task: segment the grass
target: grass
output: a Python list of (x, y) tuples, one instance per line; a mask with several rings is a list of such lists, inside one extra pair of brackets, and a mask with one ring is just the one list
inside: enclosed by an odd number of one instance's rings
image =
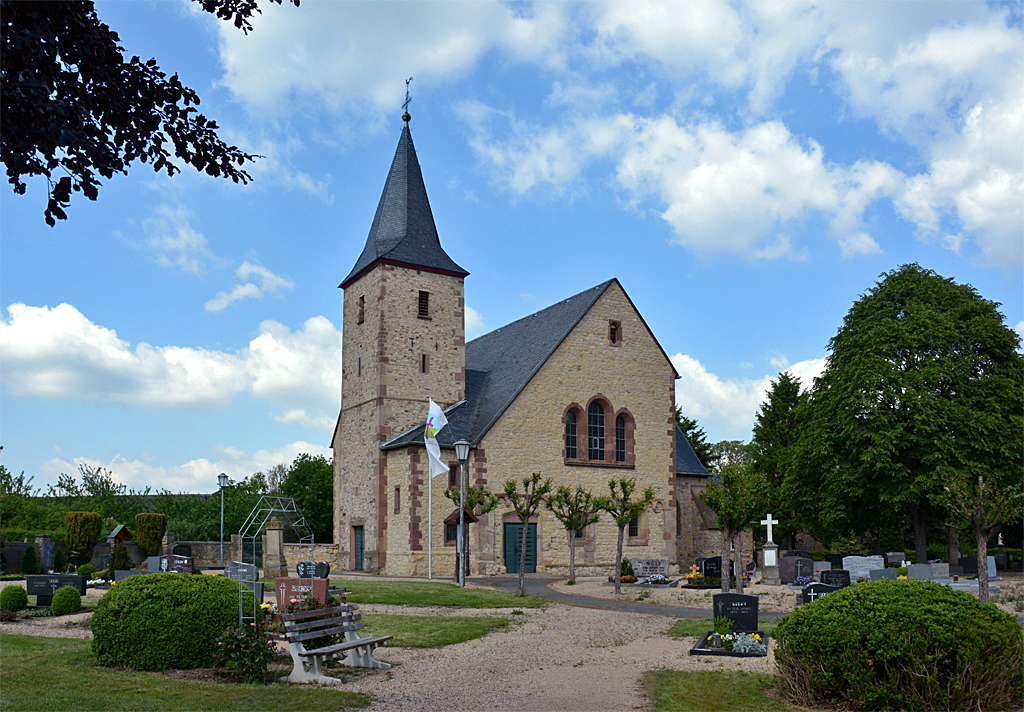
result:
[[(678, 638), (693, 636), (701, 636), (714, 629), (713, 621), (710, 619), (679, 619), (667, 632), (668, 635)], [(766, 619), (759, 622), (758, 628), (763, 632), (770, 635), (778, 623), (780, 619)]]
[(330, 688), (281, 684), (267, 686), (234, 684), (172, 679), (161, 675), (98, 666), (92, 654), (90, 640), (60, 639), (5, 634), (0, 637), (0, 708), (6, 712), (63, 712), (67, 710), (159, 710), (260, 711), (297, 710), (323, 711), (366, 706), (370, 701), (370, 696)]
[(437, 582), (420, 582), (377, 580), (345, 580), (332, 580), (331, 585), (346, 588), (346, 600), (351, 603), (401, 605), (418, 607), (433, 606), (443, 606), (473, 608), (532, 608), (545, 606), (545, 600), (533, 597), (521, 597), (502, 591), (472, 588), (460, 589), (456, 584)]
[(436, 648), (463, 642), (481, 637), (492, 631), (508, 625), (508, 620), (500, 617), (454, 616), (415, 616), (380, 614), (378, 615), (364, 615), (362, 621), (367, 625), (362, 635), (393, 635), (395, 639), (388, 644), (402, 647), (425, 648)]
[(765, 692), (775, 684), (771, 675), (738, 671), (696, 671), (692, 672), (672, 671), (651, 671), (644, 674), (642, 681), (648, 697), (653, 704), (652, 712), (791, 712), (797, 708), (769, 696)]

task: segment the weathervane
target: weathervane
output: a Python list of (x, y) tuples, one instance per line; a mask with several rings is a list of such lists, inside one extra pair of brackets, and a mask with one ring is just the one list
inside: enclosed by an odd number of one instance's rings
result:
[(403, 104), (403, 108), (404, 112), (402, 118), (407, 125), (412, 116), (408, 112), (408, 106), (411, 100), (409, 89), (409, 85), (413, 78), (412, 76), (406, 80), (406, 91), (405, 100)]

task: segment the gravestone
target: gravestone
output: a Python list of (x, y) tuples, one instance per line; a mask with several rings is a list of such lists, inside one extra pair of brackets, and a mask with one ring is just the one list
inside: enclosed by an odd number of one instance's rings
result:
[(821, 583), (812, 583), (802, 589), (802, 603), (806, 605), (823, 596), (836, 591), (840, 591), (840, 587)]
[(162, 573), (171, 572), (187, 574), (191, 574), (194, 572), (193, 565), (193, 559), (189, 556), (173, 554), (160, 556), (160, 564), (159, 571)]
[(160, 571), (160, 556), (148, 556), (147, 559), (147, 569), (148, 573), (156, 573)]
[(878, 556), (873, 557), (857, 556), (845, 556), (843, 559), (843, 564), (842, 568), (850, 572), (851, 580), (856, 581), (861, 578), (868, 579), (870, 570), (885, 568), (885, 558)]
[(275, 591), (279, 609), (284, 609), (292, 599), (300, 600), (308, 595), (324, 604), (327, 604), (328, 592), (328, 579), (306, 578), (276, 578), (275, 583)]
[(253, 564), (235, 561), (231, 561), (225, 566), (224, 575), (229, 578), (241, 581), (241, 580), (254, 581), (258, 579), (258, 568)]
[(931, 580), (933, 576), (932, 567), (930, 564), (912, 564), (907, 567), (907, 576), (908, 580)]
[(843, 569), (831, 569), (833, 570), (821, 572), (822, 583), (842, 588), (849, 586), (851, 582), (850, 572)]
[(840, 554), (825, 554), (824, 559), (830, 563), (834, 569), (843, 569), (843, 560), (844, 556)]
[(831, 570), (832, 566), (830, 562), (826, 561), (815, 561), (813, 564), (813, 575), (816, 580), (820, 580), (820, 576), (821, 572)]
[(109, 568), (110, 554), (100, 556), (100, 561), (99, 570), (104, 571)]
[(963, 570), (963, 574), (968, 575), (974, 575), (978, 574), (978, 562), (976, 556), (961, 556), (959, 559), (960, 566)]
[[(42, 570), (48, 572), (53, 570), (56, 544), (47, 535), (46, 539), (39, 541), (40, 553), (39, 563)], [(35, 539), (40, 540), (39, 535)]]
[(754, 595), (727, 593), (722, 593), (713, 595), (713, 614), (714, 618), (724, 617), (732, 621), (732, 632), (753, 632), (758, 630), (758, 613), (759, 597)]
[(902, 551), (895, 552), (886, 552), (887, 565), (890, 564), (897, 566), (901, 565), (902, 561), (906, 560), (906, 553)]
[(950, 578), (950, 565), (945, 562), (939, 562), (931, 564), (933, 580), (940, 582), (947, 582)]
[(299, 578), (314, 578), (315, 563), (310, 560), (300, 560), (297, 564), (297, 574)]
[(175, 544), (172, 550), (172, 554), (175, 555), (187, 557), (192, 557), (192, 552), (190, 544)]
[(129, 570), (114, 570), (114, 584), (119, 583), (133, 576), (144, 575), (148, 575), (149, 571)]
[[(703, 576), (711, 578), (722, 578), (722, 561), (720, 556), (706, 558), (703, 563)], [(734, 575), (733, 563), (731, 559), (729, 562), (729, 576)]]
[(884, 569), (876, 569), (869, 571), (870, 581), (884, 580), (897, 580), (898, 570), (895, 568), (886, 568)]
[(798, 557), (808, 559), (813, 559), (807, 551), (799, 549), (792, 549), (783, 554), (783, 558), (790, 557)]
[(814, 564), (813, 559), (786, 555), (780, 560), (779, 573), (780, 579), (783, 584), (791, 584), (798, 576), (812, 577), (814, 572)]
[(250, 590), (255, 591), (257, 599), (260, 604), (264, 603), (265, 587), (264, 582), (251, 580), (241, 580), (241, 584)]
[(987, 556), (988, 569), (987, 570), (989, 580), (998, 580), (999, 578), (996, 565), (995, 558), (994, 556)]
[(315, 566), (314, 575), (317, 578), (325, 579), (328, 578), (330, 571), (330, 565), (326, 562), (317, 562)]
[(882, 550), (874, 549), (868, 552), (865, 556), (872, 557), (882, 557), (884, 563), (883, 568), (889, 564), (886, 553), (881, 551)]
[(86, 588), (86, 577), (69, 574), (49, 574), (45, 575), (29, 575), (25, 577), (27, 594), (37, 596), (37, 606), (51, 606), (52, 598), (55, 591), (65, 586), (74, 586), (84, 597)]
[(660, 574), (667, 577), (669, 573), (669, 559), (631, 559), (635, 575), (639, 578)]

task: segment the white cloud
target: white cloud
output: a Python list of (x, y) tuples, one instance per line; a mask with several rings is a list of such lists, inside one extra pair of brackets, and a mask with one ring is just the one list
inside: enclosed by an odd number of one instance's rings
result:
[(472, 307), (466, 306), (465, 311), (465, 328), (467, 340), (485, 332), (487, 328), (480, 313)]
[(209, 249), (207, 240), (204, 235), (193, 228), (190, 223), (191, 213), (185, 206), (161, 205), (154, 210), (154, 215), (144, 221), (143, 226), (147, 234), (146, 245), (158, 253), (158, 261), (161, 266), (198, 275), (204, 273), (206, 260), (218, 260)]
[(237, 353), (171, 346), (157, 347), (141, 342), (132, 350), (130, 343), (119, 338), (115, 331), (93, 324), (73, 306), (64, 303), (54, 308), (32, 307), (18, 303), (8, 306), (6, 317), (0, 321), (0, 344), (4, 365), (4, 388), (15, 394), (82, 400), (102, 400), (163, 409), (215, 411), (228, 408), (238, 394), (249, 393), (266, 400), (284, 413), (271, 414), (277, 420), (299, 423), (322, 432), (331, 432), (336, 417), (340, 390), (340, 332), (324, 317), (310, 318), (297, 332), (270, 320), (260, 323), (260, 334)]
[(1024, 321), (1019, 321), (1014, 328), (1014, 329), (1024, 343)]
[(233, 481), (240, 481), (258, 471), (265, 471), (279, 463), (291, 463), (299, 454), (322, 455), (330, 459), (331, 451), (328, 447), (303, 441), (297, 441), (280, 447), (260, 450), (250, 453), (231, 447), (221, 446), (214, 449), (211, 458), (199, 458), (177, 465), (164, 466), (154, 464), (151, 457), (144, 461), (129, 455), (118, 454), (108, 461), (85, 458), (68, 459), (62, 456), (43, 462), (36, 476), (42, 483), (56, 483), (61, 473), (74, 473), (81, 464), (109, 469), (115, 481), (137, 491), (150, 487), (156, 490), (166, 489), (175, 492), (204, 493), (217, 490), (217, 474), (226, 473)]
[(221, 311), (231, 304), (242, 299), (249, 298), (261, 298), (263, 295), (260, 289), (254, 284), (248, 283), (234, 286), (230, 292), (221, 291), (212, 299), (206, 302), (204, 306), (205, 311), (210, 312), (217, 312)]
[(294, 288), (295, 284), (292, 280), (275, 275), (264, 267), (259, 265), (254, 265), (246, 261), (236, 271), (236, 277), (240, 280), (246, 280), (253, 275), (258, 276), (261, 282), (261, 287), (249, 282), (237, 285), (229, 292), (219, 292), (214, 299), (209, 300), (204, 307), (206, 312), (217, 312), (221, 311), (234, 302), (247, 298), (257, 298), (262, 299), (267, 292), (279, 295), (281, 289), (289, 289)]
[[(712, 441), (728, 439), (749, 440), (755, 417), (766, 397), (772, 382), (778, 375), (767, 375), (759, 378), (723, 379), (707, 370), (698, 360), (688, 355), (678, 353), (670, 358), (680, 377), (676, 384), (676, 403), (681, 406), (685, 416), (698, 420), (707, 430)], [(777, 361), (792, 375), (798, 377), (805, 388), (809, 387), (824, 367), (824, 359), (813, 359), (788, 365), (788, 361), (783, 357)]]

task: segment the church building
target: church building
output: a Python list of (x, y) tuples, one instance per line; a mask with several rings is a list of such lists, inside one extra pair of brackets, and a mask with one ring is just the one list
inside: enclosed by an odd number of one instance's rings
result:
[[(334, 458), (334, 523), (340, 570), (376, 571), (390, 575), (427, 576), (430, 549), (434, 577), (454, 574), (457, 526), (444, 521), (458, 508), (442, 494), (447, 487), (459, 488), (462, 476), (500, 496), (507, 480), (520, 480), (537, 472), (557, 485), (582, 486), (598, 495), (607, 495), (609, 479), (636, 478), (638, 495), (649, 485), (656, 492), (652, 505), (627, 527), (623, 556), (632, 559), (665, 559), (686, 569), (694, 556), (718, 553), (718, 537), (696, 497), (709, 475), (676, 425), (674, 387), (678, 374), (621, 284), (614, 278), (466, 343), (464, 281), (469, 273), (443, 250), (438, 236), (406, 116), (404, 128), (364, 248), (344, 281), (341, 408), (332, 443)], [(518, 572), (522, 525), (503, 495), (496, 508), (469, 526), (470, 576)], [(561, 573), (569, 568), (567, 532), (549, 511), (529, 522), (526, 571)], [(576, 563), (580, 575), (610, 574), (615, 563), (618, 529), (607, 514), (576, 534)], [(429, 397), (444, 409), (449, 422), (437, 438), (450, 471), (431, 479), (423, 437)], [(452, 445), (463, 438), (473, 446), (463, 473)]]

